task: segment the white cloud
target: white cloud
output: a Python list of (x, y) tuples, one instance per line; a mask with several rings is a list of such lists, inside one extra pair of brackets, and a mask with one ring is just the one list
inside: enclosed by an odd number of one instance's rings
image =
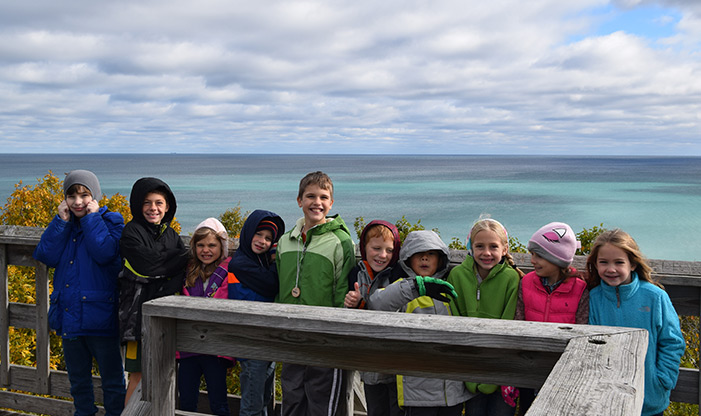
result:
[[(682, 13), (675, 36), (651, 42), (623, 31), (604, 36), (594, 35), (599, 16), (589, 13), (608, 4), (605, 0), (467, 1), (286, 1), (145, 1), (102, 4), (87, 1), (51, 2), (6, 2), (0, 6), (0, 143), (5, 151), (24, 151), (39, 141), (45, 151), (109, 150), (148, 151), (167, 138), (174, 151), (188, 151), (196, 138), (200, 151), (215, 151), (224, 146), (230, 151), (359, 152), (389, 152), (436, 151), (436, 141), (450, 146), (439, 152), (594, 153), (667, 152), (701, 153), (697, 138), (700, 125), (701, 68), (697, 3), (674, 0), (654, 3)], [(645, 0), (617, 1), (618, 7), (634, 8), (653, 3)]]

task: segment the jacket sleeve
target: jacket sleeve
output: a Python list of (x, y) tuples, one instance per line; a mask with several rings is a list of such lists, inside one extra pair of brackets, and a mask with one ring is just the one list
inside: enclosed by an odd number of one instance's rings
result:
[(575, 324), (589, 324), (589, 290), (585, 288), (582, 294), (575, 316)]
[(685, 341), (680, 327), (679, 318), (666, 292), (663, 292), (659, 298), (658, 313), (656, 313), (656, 324), (658, 333), (656, 345), (657, 345), (657, 357), (656, 366), (658, 379), (663, 387), (671, 390), (676, 384), (679, 372), (680, 361), (685, 351)]
[(140, 233), (130, 232), (123, 233), (120, 243), (121, 252), (123, 257), (128, 260), (130, 265), (140, 274), (146, 276), (170, 276), (183, 272), (188, 260), (188, 253), (181, 239), (170, 227), (166, 232), (172, 231), (176, 238), (176, 242), (173, 247), (152, 246), (142, 241)]
[(525, 320), (525, 308), (523, 300), (523, 293), (522, 284), (522, 280), (519, 284), (518, 294), (515, 314), (514, 319), (515, 320)]
[(49, 224), (40, 239), (40, 241), (33, 254), (34, 258), (50, 267), (56, 268), (63, 254), (63, 252), (70, 238), (71, 231), (73, 225), (69, 222), (63, 221), (57, 214)]
[(379, 289), (372, 294), (368, 301), (368, 309), (372, 310), (391, 311), (398, 311), (404, 306), (412, 300), (420, 296), (416, 290), (412, 279), (400, 279), (383, 289)]
[(120, 250), (119, 243), (124, 225), (122, 214), (106, 211), (102, 214), (98, 213), (92, 213), (81, 218), (81, 226), (83, 229), (86, 243), (86, 248), (89, 254), (98, 265), (107, 265), (120, 257)]
[(349, 238), (341, 240), (339, 247), (340, 252), (337, 253), (336, 260), (334, 266), (334, 279), (337, 281), (334, 288), (333, 301), (334, 306), (343, 306), (345, 295), (347, 294), (349, 285), (348, 282), (348, 276), (350, 272), (356, 265), (353, 241)]

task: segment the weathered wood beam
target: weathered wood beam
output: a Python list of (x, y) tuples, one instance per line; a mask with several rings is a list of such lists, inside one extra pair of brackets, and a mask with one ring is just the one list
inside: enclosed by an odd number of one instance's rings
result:
[[(603, 400), (625, 403), (620, 409), (608, 414), (632, 415), (641, 411), (643, 390), (640, 385), (647, 340), (645, 330), (599, 326), (557, 324), (396, 313), (171, 296), (147, 302), (143, 306), (143, 315), (150, 329), (144, 332), (144, 345), (153, 344), (145, 358), (152, 371), (160, 371), (159, 380), (174, 371), (174, 356), (164, 357), (170, 348), (186, 351), (334, 367), (532, 387), (545, 383), (543, 389), (554, 389), (548, 382), (552, 377), (577, 378), (587, 385), (588, 392), (601, 394)], [(174, 390), (173, 382), (164, 380), (159, 387), (147, 383), (149, 401), (168, 401), (171, 393), (162, 386)], [(602, 392), (594, 387), (604, 374), (597, 365), (607, 362), (611, 369), (606, 382), (619, 387), (615, 392)], [(601, 414), (587, 411), (590, 402), (598, 396), (568, 397), (578, 414)], [(594, 372), (584, 363), (593, 361)]]

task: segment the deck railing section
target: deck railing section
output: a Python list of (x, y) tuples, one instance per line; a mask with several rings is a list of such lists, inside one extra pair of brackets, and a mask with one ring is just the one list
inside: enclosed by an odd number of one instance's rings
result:
[[(638, 358), (644, 356), (644, 331), (628, 329), (497, 321), (450, 317), (415, 317), (411, 315), (280, 305), (257, 305), (253, 308), (234, 301), (218, 301), (210, 304), (183, 297), (158, 299), (146, 308), (151, 334), (144, 351), (154, 351), (154, 346), (161, 345), (158, 355), (146, 365), (145, 380), (167, 380), (144, 386), (145, 397), (160, 397), (164, 391), (172, 392), (175, 361), (161, 348), (195, 349), (199, 352), (236, 355), (366, 370), (372, 369), (409, 374), (462, 378), (478, 381), (537, 387), (544, 383), (540, 397), (529, 414), (585, 414), (565, 412), (566, 407), (577, 409), (575, 393), (590, 397), (592, 386), (583, 387), (574, 382), (573, 371), (585, 373), (583, 377), (616, 386), (616, 397), (601, 397), (601, 403), (609, 406), (624, 403), (625, 414), (633, 414), (640, 403), (640, 370), (621, 351), (638, 351)], [(0, 226), (0, 388), (61, 397), (70, 397), (67, 373), (49, 369), (49, 346), (48, 309), (49, 275), (46, 267), (31, 257), (43, 229), (32, 227)], [(701, 301), (701, 263), (653, 260), (652, 265), (681, 315), (699, 316)], [(73, 410), (71, 401), (29, 395), (10, 391), (0, 391), (0, 407), (54, 415), (71, 415)], [(33, 267), (36, 271), (36, 306), (8, 302), (8, 265)], [(9, 327), (34, 329), (36, 333), (36, 368), (9, 364)], [(683, 369), (671, 400), (699, 404), (699, 369)], [(562, 402), (552, 395), (562, 412), (548, 404), (550, 387), (570, 385), (573, 396)], [(601, 365), (603, 357), (621, 364), (625, 368), (608, 375), (610, 368)], [(515, 253), (516, 263), (526, 271), (529, 267), (528, 256)], [(451, 262), (456, 264), (464, 260), (465, 252), (451, 252)], [(226, 322), (209, 322), (207, 313), (226, 316)], [(99, 377), (94, 377), (97, 401), (102, 399)], [(581, 270), (585, 258), (577, 258), (574, 264)], [(167, 396), (161, 405), (170, 406), (171, 398)], [(433, 343), (432, 338), (445, 338)]]

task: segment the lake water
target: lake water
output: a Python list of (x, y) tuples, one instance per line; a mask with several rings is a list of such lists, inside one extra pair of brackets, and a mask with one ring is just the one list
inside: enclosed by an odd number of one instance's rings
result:
[(573, 157), (551, 156), (321, 155), (87, 154), (0, 154), (0, 198), (4, 203), (18, 181), (30, 186), (50, 170), (61, 178), (71, 169), (89, 169), (97, 174), (104, 194), (120, 193), (128, 196), (133, 183), (142, 176), (155, 176), (167, 182), (175, 192), (178, 203), (177, 217), (186, 233), (190, 233), (198, 222), (210, 216), (217, 216), (239, 203), (245, 212), (260, 208), (277, 212), (290, 227), (301, 214), (296, 199), (299, 180), (309, 171), (322, 170), (333, 179), (335, 202), (332, 211), (341, 215), (352, 230), (354, 218), (397, 220), (404, 215), (412, 224), (420, 219), (425, 228), (437, 228), (446, 244), (455, 237), (463, 241), (474, 220), (484, 212), (499, 220), (523, 243), (541, 226), (552, 221), (566, 221), (576, 231), (603, 223), (606, 228), (620, 227), (632, 234), (648, 257), (675, 260), (701, 260), (701, 157)]

